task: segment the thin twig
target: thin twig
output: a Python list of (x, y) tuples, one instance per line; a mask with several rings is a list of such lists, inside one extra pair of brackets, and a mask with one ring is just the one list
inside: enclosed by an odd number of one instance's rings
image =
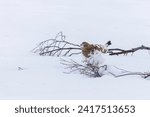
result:
[(107, 72), (115, 77), (131, 76), (139, 76), (143, 78), (147, 78), (150, 77), (150, 72), (143, 72), (145, 73), (139, 72), (133, 72), (125, 70), (121, 68), (115, 67), (114, 65), (114, 68), (119, 70), (122, 71), (118, 74), (113, 73), (113, 72), (108, 70), (107, 67), (107, 65), (102, 66), (98, 67), (97, 67), (90, 65), (83, 65), (79, 63), (78, 63), (71, 59), (72, 60), (68, 61), (63, 59), (61, 59), (61, 64), (65, 65), (67, 70), (68, 68), (72, 70), (67, 73), (70, 73), (78, 71), (81, 73), (79, 74), (84, 74), (91, 77), (101, 77), (103, 75), (107, 75), (105, 74), (100, 74), (99, 71), (101, 68), (105, 67), (105, 71), (107, 71)]
[(80, 45), (69, 42), (65, 40), (65, 37), (62, 32), (59, 32), (54, 39), (49, 39), (44, 41), (39, 44), (38, 45), (37, 47), (32, 50), (32, 52), (37, 53), (40, 55), (44, 56), (48, 55), (49, 56), (55, 56), (55, 55), (59, 57), (60, 56), (71, 56), (76, 54), (80, 54), (81, 50)]
[[(61, 60), (61, 64), (65, 65), (68, 70), (68, 67), (71, 71), (68, 72), (70, 73), (74, 72), (79, 71), (80, 74), (82, 74), (92, 77), (100, 77), (104, 74), (99, 74), (98, 72), (99, 68), (95, 66), (89, 65), (83, 65), (78, 63), (71, 59), (69, 60), (71, 61), (69, 61), (62, 59)], [(101, 66), (104, 67), (106, 66)]]

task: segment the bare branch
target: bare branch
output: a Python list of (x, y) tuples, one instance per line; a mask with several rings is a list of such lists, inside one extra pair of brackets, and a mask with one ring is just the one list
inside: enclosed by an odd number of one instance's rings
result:
[[(150, 77), (150, 72), (143, 72), (145, 73), (139, 72), (133, 72), (122, 69), (114, 66), (114, 68), (119, 70), (121, 72), (119, 73), (113, 73), (113, 72), (108, 70), (107, 67), (107, 65), (102, 66), (98, 67), (90, 65), (83, 65), (74, 61), (75, 60), (66, 61), (68, 60), (61, 59), (61, 64), (65, 65), (66, 67), (66, 69), (70, 69), (70, 71), (68, 73), (76, 72), (77, 71), (81, 74), (82, 74), (92, 77), (102, 77), (103, 75), (107, 75), (106, 73), (110, 74), (115, 77), (131, 76), (140, 76), (141, 78), (145, 78), (145, 79), (149, 77)], [(100, 68), (106, 68), (103, 70), (108, 72), (106, 72), (101, 74), (99, 71), (100, 70), (102, 69)]]
[(76, 54), (80, 54), (81, 50), (80, 46), (77, 44), (71, 43), (65, 40), (65, 37), (62, 32), (59, 32), (54, 39), (49, 39), (44, 41), (39, 44), (38, 45), (38, 46), (31, 51), (34, 53), (38, 53), (39, 55), (46, 56), (46, 55), (49, 56), (55, 56), (55, 55), (59, 57), (60, 56), (71, 56)]
[(116, 74), (111, 71), (109, 71), (107, 72), (115, 77), (119, 77), (128, 76), (139, 76), (143, 78), (147, 78), (150, 77), (150, 72), (143, 72), (145, 73), (141, 72), (133, 72), (120, 68), (119, 68), (115, 66), (113, 66), (114, 68), (119, 70), (122, 72), (120, 74)]
[(150, 73), (146, 73), (145, 71), (145, 73), (139, 72), (131, 72), (127, 73), (119, 74), (118, 75), (111, 72), (108, 72), (115, 77), (129, 76), (135, 76), (133, 75), (137, 76), (141, 76), (141, 77), (146, 79), (146, 78), (150, 77)]
[(127, 55), (128, 53), (132, 53), (132, 54), (137, 51), (140, 50), (150, 50), (150, 47), (149, 47), (142, 45), (139, 47), (138, 47), (126, 50), (121, 49), (117, 48), (111, 49), (108, 50), (109, 55), (118, 55), (122, 54)]
[(104, 74), (101, 74), (99, 73), (99, 69), (104, 67), (106, 71), (107, 67), (106, 65), (100, 67), (89, 65), (83, 65), (78, 63), (71, 59), (72, 60), (68, 61), (63, 59), (61, 59), (61, 64), (66, 66), (66, 69), (70, 68), (68, 69), (72, 70), (67, 73), (70, 73), (78, 71), (81, 75), (82, 74), (92, 77), (100, 77)]

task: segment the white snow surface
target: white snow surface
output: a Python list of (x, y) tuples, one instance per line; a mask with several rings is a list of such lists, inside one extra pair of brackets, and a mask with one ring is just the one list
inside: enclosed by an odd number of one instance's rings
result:
[[(0, 99), (55, 99), (63, 99), (67, 100), (72, 99), (90, 100), (109, 99), (117, 100), (132, 99), (138, 99), (142, 100), (146, 99), (150, 99), (150, 93), (148, 93), (150, 89), (150, 78), (144, 79), (139, 76), (127, 76), (116, 78), (109, 75), (105, 75), (100, 78), (93, 78), (83, 75), (77, 73), (65, 74), (64, 71), (68, 71), (60, 64), (60, 57), (40, 56), (32, 54), (31, 51), (39, 42), (52, 38), (61, 30), (66, 36), (67, 41), (79, 44), (85, 41), (91, 43), (104, 44), (111, 39), (112, 45), (108, 48), (120, 48), (127, 49), (143, 45), (150, 46), (150, 2), (149, 0), (0, 0)], [(140, 51), (131, 56), (130, 54), (127, 56), (112, 56), (106, 55), (105, 57), (107, 65), (112, 66), (116, 66), (131, 71), (150, 72), (150, 54), (146, 51)], [(83, 61), (81, 55), (66, 57), (64, 59), (71, 59), (79, 61)], [(18, 66), (24, 69), (23, 70), (19, 70)]]

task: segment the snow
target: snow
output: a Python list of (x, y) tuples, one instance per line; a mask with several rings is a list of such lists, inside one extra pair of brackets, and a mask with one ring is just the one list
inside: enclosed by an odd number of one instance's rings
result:
[[(117, 100), (124, 99), (150, 99), (149, 88), (150, 90), (150, 78), (144, 79), (138, 76), (126, 76), (118, 78), (109, 75), (105, 75), (100, 78), (91, 78), (87, 76), (75, 73), (65, 74), (66, 69), (60, 63), (60, 58), (56, 57), (42, 56), (35, 55), (31, 53), (31, 50), (40, 42), (54, 37), (59, 31), (63, 31), (66, 36), (67, 41), (79, 44), (85, 41), (91, 43), (104, 44), (111, 39), (112, 43), (111, 48), (122, 48), (126, 49), (142, 45), (150, 46), (150, 18), (149, 14), (150, 8), (150, 1), (148, 0), (94, 0), (45, 0), (0, 0), (0, 33), (1, 31), (0, 40), (0, 99), (78, 99), (113, 99)], [(139, 51), (133, 55), (123, 56), (105, 56), (106, 61), (109, 66), (116, 66), (131, 71), (137, 71), (146, 72), (150, 71), (150, 54), (146, 51)], [(82, 61), (81, 55), (76, 56), (72, 56), (71, 59)], [(24, 69), (23, 70), (19, 70), (18, 66)]]

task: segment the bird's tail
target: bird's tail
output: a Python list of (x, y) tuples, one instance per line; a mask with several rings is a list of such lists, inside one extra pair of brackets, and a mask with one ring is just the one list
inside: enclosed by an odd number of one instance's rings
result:
[(105, 44), (106, 46), (107, 47), (112, 44), (111, 41), (109, 41)]

